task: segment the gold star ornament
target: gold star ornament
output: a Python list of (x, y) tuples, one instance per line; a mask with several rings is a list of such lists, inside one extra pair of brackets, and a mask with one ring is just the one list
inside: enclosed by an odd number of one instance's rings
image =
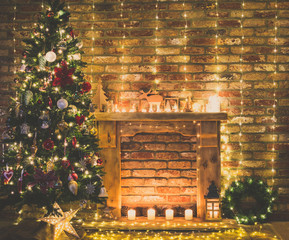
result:
[(54, 207), (55, 209), (59, 209), (58, 211), (61, 215), (62, 216), (50, 215), (50, 216), (39, 219), (41, 221), (43, 221), (53, 225), (55, 225), (54, 230), (54, 236), (53, 240), (56, 240), (60, 235), (63, 231), (65, 231), (69, 233), (78, 238), (79, 238), (78, 234), (70, 223), (70, 220), (75, 216), (79, 209), (75, 210), (71, 210), (67, 212), (63, 212), (62, 210), (57, 203), (54, 203)]

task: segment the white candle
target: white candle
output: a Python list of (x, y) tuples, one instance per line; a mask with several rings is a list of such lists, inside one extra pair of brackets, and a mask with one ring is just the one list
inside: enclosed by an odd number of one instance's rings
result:
[(166, 220), (173, 220), (174, 215), (174, 211), (171, 209), (167, 209), (165, 212)]
[(136, 216), (136, 211), (134, 209), (130, 209), (129, 211), (128, 209), (128, 220), (135, 220)]
[(185, 212), (185, 220), (192, 220), (193, 218), (193, 211), (190, 209), (186, 209)]
[(149, 209), (148, 208), (147, 215), (148, 220), (155, 220), (155, 212), (156, 214), (155, 209)]

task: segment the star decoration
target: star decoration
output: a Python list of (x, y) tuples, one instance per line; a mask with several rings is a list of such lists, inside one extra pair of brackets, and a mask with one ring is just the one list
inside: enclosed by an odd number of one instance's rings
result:
[(54, 208), (58, 209), (58, 212), (63, 216), (53, 216), (53, 215), (39, 219), (41, 221), (43, 221), (53, 225), (55, 225), (54, 231), (54, 235), (53, 240), (56, 240), (60, 235), (63, 231), (65, 231), (69, 233), (78, 238), (79, 238), (78, 234), (70, 223), (70, 220), (75, 216), (79, 209), (72, 211), (74, 210), (71, 210), (67, 212), (63, 212), (62, 210), (57, 203), (54, 203)]
[(75, 68), (72, 68), (68, 69), (67, 64), (64, 60), (61, 64), (63, 66), (60, 68), (55, 68), (54, 70), (56, 78), (55, 78), (53, 82), (53, 86), (60, 86), (63, 88), (67, 86), (65, 85), (69, 85), (73, 84), (73, 80), (71, 76), (72, 76), (75, 71)]
[(92, 194), (95, 192), (95, 188), (97, 188), (92, 184), (90, 183), (86, 185), (86, 190), (87, 194), (91, 195)]

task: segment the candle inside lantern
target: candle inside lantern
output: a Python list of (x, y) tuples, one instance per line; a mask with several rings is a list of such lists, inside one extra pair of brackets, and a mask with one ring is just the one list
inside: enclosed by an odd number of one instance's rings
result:
[(173, 220), (174, 215), (174, 211), (171, 209), (167, 209), (165, 212), (166, 220)]
[(134, 209), (130, 209), (129, 211), (128, 209), (128, 220), (135, 220), (136, 216), (136, 211)]
[(148, 209), (147, 214), (148, 220), (155, 220), (155, 212), (156, 214), (155, 209)]
[(185, 212), (185, 220), (192, 220), (193, 218), (193, 211), (190, 209), (186, 209)]

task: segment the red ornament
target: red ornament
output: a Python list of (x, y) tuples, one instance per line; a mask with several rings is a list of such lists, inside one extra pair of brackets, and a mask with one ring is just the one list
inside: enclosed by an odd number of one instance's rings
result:
[(45, 150), (52, 150), (54, 147), (54, 142), (50, 139), (48, 139), (44, 141), (42, 145)]
[(49, 171), (47, 174), (45, 173), (40, 169), (36, 169), (35, 172), (34, 178), (34, 182), (29, 183), (28, 186), (33, 187), (36, 185), (38, 185), (40, 186), (40, 190), (45, 194), (46, 193), (48, 188), (54, 188), (55, 184), (56, 183), (58, 179), (55, 175), (55, 172), (53, 171)]
[(76, 148), (77, 140), (75, 136), (72, 138), (72, 144), (73, 148)]
[(73, 29), (71, 29), (70, 31), (70, 35), (73, 39), (75, 36)]
[(62, 159), (61, 164), (64, 169), (67, 169), (70, 165), (70, 161), (68, 160), (63, 160)]
[(39, 104), (42, 104), (42, 101), (40, 99), (36, 102)]
[(11, 179), (12, 178), (14, 173), (12, 169), (8, 170), (6, 170), (3, 172), (4, 180), (4, 184), (8, 184)]
[(67, 64), (65, 61), (62, 61), (62, 67), (60, 68), (54, 68), (55, 75), (56, 77), (54, 80), (52, 85), (55, 86), (60, 86), (63, 88), (69, 85), (73, 84), (73, 80), (71, 76), (72, 76), (75, 71), (75, 68), (72, 68), (68, 69)]
[(82, 84), (82, 88), (83, 92), (89, 92), (91, 89), (91, 84), (89, 82), (85, 82)]
[(50, 11), (47, 13), (47, 17), (53, 17), (55, 15), (53, 11)]
[(53, 107), (53, 103), (51, 98), (49, 96), (48, 99), (48, 104), (51, 109)]
[(85, 116), (81, 115), (83, 116), (80, 116), (76, 115), (75, 118), (78, 125), (80, 126), (84, 123), (85, 119)]
[(72, 180), (77, 181), (78, 179), (78, 175), (74, 172), (73, 172), (68, 176), (68, 180), (71, 181)]
[(103, 164), (103, 160), (100, 158), (98, 158), (97, 161), (97, 165), (102, 165)]

